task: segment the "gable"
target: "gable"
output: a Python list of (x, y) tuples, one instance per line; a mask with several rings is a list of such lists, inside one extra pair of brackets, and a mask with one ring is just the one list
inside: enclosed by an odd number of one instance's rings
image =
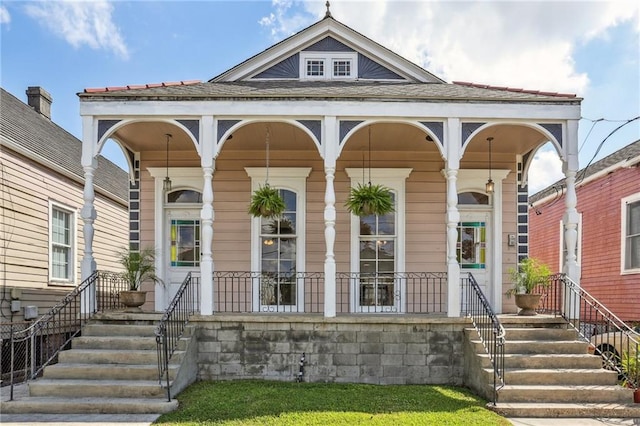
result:
[(353, 80), (430, 83), (446, 83), (422, 68), (330, 17), (326, 17), (320, 21), (271, 47), (214, 78), (208, 82), (253, 81), (266, 80)]

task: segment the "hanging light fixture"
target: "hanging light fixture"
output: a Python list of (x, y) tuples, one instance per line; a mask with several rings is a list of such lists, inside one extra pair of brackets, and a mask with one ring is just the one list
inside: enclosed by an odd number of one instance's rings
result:
[(171, 178), (170, 180), (169, 173), (169, 141), (172, 136), (172, 135), (167, 133), (166, 136), (166, 174), (165, 178), (163, 182), (163, 189), (166, 193), (167, 192), (171, 191), (172, 185)]
[(494, 138), (492, 137), (488, 137), (487, 139), (489, 146), (489, 178), (485, 186), (486, 192), (491, 195), (494, 191), (494, 183), (491, 177), (492, 161), (491, 155), (492, 153), (492, 142)]

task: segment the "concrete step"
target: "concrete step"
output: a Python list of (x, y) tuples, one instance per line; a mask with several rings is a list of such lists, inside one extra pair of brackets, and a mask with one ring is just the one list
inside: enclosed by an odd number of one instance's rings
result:
[[(552, 340), (546, 341), (506, 341), (504, 347), (505, 354), (587, 354), (588, 343), (580, 341), (556, 341)], [(484, 346), (480, 340), (471, 340), (475, 348), (475, 353), (480, 353), (484, 352)]]
[(561, 317), (550, 315), (538, 315), (529, 317), (525, 316), (519, 316), (515, 314), (506, 314), (502, 315), (498, 315), (498, 318), (505, 329), (514, 328), (566, 328), (566, 320)]
[[(505, 354), (504, 359), (504, 367), (507, 369), (539, 369), (562, 368), (595, 369), (601, 369), (602, 363), (600, 356), (585, 353), (583, 354), (531, 354), (527, 355), (519, 354)], [(489, 368), (491, 365), (488, 355), (482, 353), (478, 355), (484, 368)]]
[(505, 328), (505, 337), (506, 341), (521, 341), (523, 340), (528, 341), (532, 340), (541, 341), (553, 340), (566, 341), (572, 341), (577, 340), (577, 333), (573, 329), (553, 328), (514, 328)]
[[(106, 380), (158, 380), (158, 368), (156, 364), (142, 365), (110, 364), (75, 364), (59, 363), (47, 367), (44, 371), (43, 378), (50, 379), (83, 379)], [(169, 366), (169, 373), (170, 381), (174, 379), (179, 366), (175, 364)]]
[(498, 391), (498, 403), (513, 402), (535, 402), (540, 404), (553, 403), (615, 403), (624, 404), (632, 402), (633, 394), (632, 390), (620, 386), (580, 385), (506, 385)]
[[(602, 369), (505, 369), (505, 383), (512, 385), (590, 385), (613, 386), (618, 385), (618, 373)], [(483, 369), (487, 380), (492, 379), (493, 369)]]
[(82, 336), (117, 336), (140, 337), (138, 336), (147, 337), (155, 337), (155, 330), (156, 326), (152, 324), (148, 325), (132, 325), (115, 323), (111, 324), (91, 323), (85, 326), (82, 331)]
[(167, 392), (161, 387), (157, 380), (92, 380), (70, 379), (46, 379), (42, 378), (29, 383), (29, 393), (31, 397), (49, 397), (51, 396), (73, 398), (91, 397), (114, 398), (162, 398)]
[(175, 410), (178, 406), (178, 402), (175, 398), (168, 402), (166, 398), (103, 398), (87, 397), (77, 398), (55, 397), (29, 397), (12, 401), (3, 401), (2, 406), (2, 414), (32, 414), (36, 413), (51, 414), (148, 414), (166, 413)]
[[(60, 352), (59, 357), (59, 363), (64, 363), (81, 364), (85, 363), (104, 364), (132, 364), (157, 365), (157, 352), (154, 350), (131, 350), (127, 351), (100, 349), (73, 349)], [(178, 352), (173, 355), (180, 357), (182, 353)], [(181, 358), (177, 358), (175, 362), (179, 362)]]
[(139, 336), (135, 337), (121, 336), (81, 336), (73, 339), (72, 344), (73, 349), (101, 349), (124, 350), (157, 350), (157, 345), (155, 337), (143, 337)]
[[(495, 406), (488, 404), (487, 408), (503, 416), (516, 418), (520, 417), (541, 418), (623, 418), (636, 419), (640, 418), (640, 404), (583, 403), (499, 403)], [(556, 424), (563, 424), (559, 420)]]

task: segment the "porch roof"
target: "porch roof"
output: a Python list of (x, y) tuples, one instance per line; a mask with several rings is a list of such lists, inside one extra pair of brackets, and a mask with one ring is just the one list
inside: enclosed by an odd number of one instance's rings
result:
[(155, 101), (226, 100), (232, 99), (255, 100), (275, 99), (302, 100), (348, 100), (457, 102), (530, 103), (579, 104), (581, 99), (574, 95), (465, 83), (432, 83), (353, 81), (297, 81), (293, 80), (263, 81), (251, 81), (219, 82), (193, 82), (167, 83), (139, 86), (132, 86), (97, 88), (89, 88), (78, 94), (82, 101), (148, 100)]

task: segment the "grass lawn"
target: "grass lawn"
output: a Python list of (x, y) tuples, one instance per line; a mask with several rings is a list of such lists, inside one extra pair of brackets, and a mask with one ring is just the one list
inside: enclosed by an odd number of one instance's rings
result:
[(484, 408), (485, 402), (465, 389), (445, 386), (408, 385), (387, 386), (354, 384), (330, 384), (263, 381), (223, 381), (219, 382), (197, 382), (178, 395), (179, 407), (176, 411), (161, 416), (154, 424), (191, 425), (217, 424), (222, 425), (319, 425), (325, 426), (342, 425), (479, 425), (511, 425), (509, 421)]

